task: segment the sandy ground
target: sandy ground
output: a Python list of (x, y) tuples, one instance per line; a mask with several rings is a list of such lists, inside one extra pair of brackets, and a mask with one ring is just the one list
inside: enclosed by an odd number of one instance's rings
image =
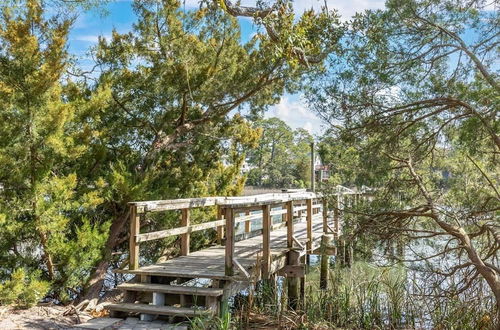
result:
[(69, 308), (65, 307), (52, 305), (46, 305), (44, 306), (38, 306), (27, 309), (15, 309), (11, 307), (4, 307), (0, 306), (0, 329), (4, 330), (17, 329), (71, 329), (74, 325), (85, 322), (92, 318), (92, 316), (86, 313), (79, 312), (77, 316), (75, 313), (69, 313), (72, 315), (65, 315)]
[(76, 314), (70, 308), (66, 307), (51, 305), (44, 305), (26, 309), (15, 309), (11, 307), (4, 307), (0, 306), (0, 330), (23, 329), (57, 329), (86, 330), (95, 329), (130, 330), (187, 330), (188, 326), (184, 324), (170, 324), (166, 321), (159, 320), (151, 321), (141, 321), (135, 317), (128, 317), (125, 319), (121, 319), (105, 317), (104, 312), (94, 312), (90, 313), (80, 312)]

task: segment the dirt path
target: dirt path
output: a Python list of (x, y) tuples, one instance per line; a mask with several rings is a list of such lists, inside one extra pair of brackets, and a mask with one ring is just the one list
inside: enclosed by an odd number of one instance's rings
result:
[(15, 309), (11, 307), (4, 307), (0, 306), (0, 329), (4, 330), (17, 329), (68, 329), (73, 327), (74, 325), (85, 322), (93, 317), (87, 313), (83, 313), (68, 315), (64, 315), (68, 308), (66, 307), (50, 305), (51, 306), (38, 306), (27, 309)]

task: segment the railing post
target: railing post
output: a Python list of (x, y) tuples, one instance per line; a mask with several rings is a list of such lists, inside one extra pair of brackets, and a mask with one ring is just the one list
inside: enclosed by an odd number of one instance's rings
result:
[(129, 269), (132, 270), (139, 268), (139, 243), (136, 242), (136, 237), (140, 232), (140, 217), (137, 211), (137, 205), (130, 205), (130, 227), (129, 250)]
[(326, 197), (325, 196), (322, 200), (322, 207), (323, 225), (323, 233), (328, 233), (328, 202)]
[[(245, 233), (247, 233), (251, 232), (251, 220), (247, 220), (245, 223)], [(247, 210), (245, 213), (246, 216), (250, 215), (250, 211)]]
[[(284, 213), (282, 215), (282, 223), (283, 221), (286, 225), (287, 218), (287, 216), (286, 212)], [(286, 211), (287, 209), (286, 204), (285, 202), (282, 206), (282, 210), (283, 209)]]
[[(181, 256), (185, 256), (189, 255), (190, 251), (190, 232), (181, 235)], [(182, 227), (191, 225), (190, 224), (190, 210), (188, 209), (182, 209), (181, 212), (181, 225)]]
[(312, 226), (313, 206), (313, 199), (307, 199), (306, 202), (307, 211), (306, 215), (307, 241), (306, 243), (307, 253), (309, 253), (312, 251), (313, 236), (312, 238)]
[(271, 262), (270, 241), (271, 222), (270, 209), (271, 209), (270, 205), (263, 205), (262, 210), (263, 214), (262, 215), (263, 222), (262, 226), (263, 244), (263, 279), (269, 279), (269, 275)]
[(337, 197), (335, 199), (336, 204), (334, 208), (334, 223), (335, 237), (338, 238), (339, 234), (339, 209), (340, 205), (339, 203), (340, 197), (338, 194)]
[[(287, 265), (299, 265), (300, 252), (293, 250), (293, 237), (294, 233), (293, 214), (294, 214), (293, 207), (293, 201), (288, 201), (286, 204), (287, 213), (286, 211), (287, 231), (287, 247), (292, 250), (288, 251), (287, 260)], [(297, 308), (299, 296), (299, 279), (291, 277), (286, 279), (287, 283), (288, 297), (288, 304), (290, 308), (295, 309)]]
[(230, 276), (234, 276), (234, 264), (233, 266), (234, 250), (235, 239), (234, 230), (235, 230), (234, 225), (234, 210), (229, 207), (225, 209), (226, 229), (225, 255), (225, 275)]
[(293, 236), (294, 232), (293, 225), (293, 212), (294, 214), (293, 207), (293, 201), (287, 201), (286, 204), (287, 214), (286, 212), (287, 218), (286, 220), (287, 224), (287, 247), (292, 249), (293, 245)]
[[(224, 228), (223, 226), (219, 226), (216, 228), (217, 232), (217, 244), (221, 245), (223, 240), (224, 232)], [(217, 220), (219, 220), (223, 218), (224, 216), (224, 214), (220, 205), (217, 205)]]

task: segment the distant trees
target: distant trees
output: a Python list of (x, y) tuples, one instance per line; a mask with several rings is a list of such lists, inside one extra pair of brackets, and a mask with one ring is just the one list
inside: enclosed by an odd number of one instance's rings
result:
[[(320, 79), (314, 76), (315, 87), (310, 94), (310, 101), (321, 116), (332, 123), (331, 139), (340, 141), (341, 150), (356, 150), (360, 174), (370, 171), (378, 176), (358, 176), (355, 180), (378, 188), (376, 199), (365, 209), (349, 209), (358, 216), (357, 233), (370, 232), (384, 240), (401, 239), (407, 242), (405, 260), (411, 260), (432, 278), (438, 278), (436, 286), (425, 288), (423, 294), (438, 297), (463, 297), (467, 293), (479, 294), (481, 283), (487, 284), (496, 300), (500, 305), (500, 272), (498, 254), (500, 246), (498, 219), (500, 196), (498, 192), (499, 168), (499, 110), (498, 66), (494, 64), (498, 56), (499, 13), (487, 7), (484, 1), (425, 1), (388, 1), (386, 10), (368, 12), (358, 15), (353, 21), (339, 57), (331, 56), (329, 72)], [(417, 248), (417, 241), (426, 246)]]
[(257, 121), (253, 125), (262, 129), (262, 134), (258, 146), (254, 149), (249, 151), (247, 160), (250, 170), (247, 175), (247, 185), (281, 188), (306, 188), (310, 183), (310, 143), (313, 142), (313, 138), (309, 132), (301, 128), (294, 130), (290, 128), (287, 124), (278, 118), (271, 118)]

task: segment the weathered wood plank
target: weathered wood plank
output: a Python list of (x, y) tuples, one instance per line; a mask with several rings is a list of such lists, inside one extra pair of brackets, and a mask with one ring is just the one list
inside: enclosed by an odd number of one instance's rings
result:
[[(198, 251), (192, 252), (187, 256), (182, 256), (154, 265), (145, 266), (135, 270), (118, 270), (115, 272), (124, 273), (163, 276), (186, 278), (210, 278), (220, 280), (237, 280), (241, 276), (227, 276), (225, 273), (225, 247), (221, 246), (214, 246)], [(260, 273), (261, 264), (256, 265), (257, 260), (256, 256), (262, 252), (262, 236), (256, 236), (239, 242), (234, 247), (234, 256), (243, 267), (252, 275), (255, 266), (259, 267), (259, 271), (255, 273)], [(271, 275), (284, 266), (285, 258), (289, 250), (287, 246), (288, 232), (288, 228), (281, 227), (270, 232), (270, 249), (272, 262), (270, 271)], [(306, 221), (294, 221), (293, 226), (293, 235), (301, 242), (305, 242), (307, 238), (306, 225)], [(322, 219), (313, 220), (314, 243), (313, 249), (319, 246), (322, 230)], [(296, 252), (303, 256), (303, 249)]]
[(284, 215), (288, 212), (287, 211), (286, 209), (283, 209), (279, 210), (275, 210), (270, 212), (271, 217), (272, 216), (280, 215)]
[[(245, 223), (245, 233), (250, 233), (251, 231), (251, 221), (249, 220), (248, 219)], [(246, 216), (250, 215), (250, 211), (246, 211)]]
[(125, 283), (118, 285), (117, 289), (129, 291), (151, 292), (155, 292), (177, 294), (191, 295), (204, 296), (220, 296), (224, 293), (222, 289), (212, 288), (194, 287), (174, 285), (155, 284), (149, 283)]
[[(220, 225), (216, 227), (217, 235), (217, 243), (220, 245), (222, 245), (222, 241), (224, 236), (224, 229), (223, 225)], [(217, 219), (221, 219), (224, 218), (224, 214), (223, 210), (221, 206), (217, 206)], [(225, 220), (224, 223), (225, 225)]]
[(110, 304), (105, 306), (105, 309), (115, 311), (119, 311), (133, 313), (140, 313), (158, 315), (165, 315), (180, 316), (191, 317), (198, 316), (210, 313), (210, 311), (205, 309), (198, 309), (178, 307), (166, 306), (161, 306), (141, 304), (125, 303), (118, 304)]
[(292, 201), (290, 201), (286, 203), (287, 215), (287, 221), (286, 219), (287, 227), (287, 245), (288, 249), (293, 247), (293, 242), (294, 230), (293, 226), (294, 226), (293, 222), (294, 206)]
[(263, 223), (262, 227), (263, 231), (262, 235), (263, 245), (263, 278), (268, 279), (270, 275), (271, 254), (270, 249), (270, 239), (271, 225), (270, 206), (265, 204), (262, 208), (263, 218)]
[(225, 212), (226, 228), (225, 256), (225, 275), (230, 276), (234, 275), (234, 271), (233, 260), (234, 256), (235, 234), (235, 227), (234, 210), (231, 208), (226, 208)]
[(182, 234), (195, 232), (197, 231), (209, 229), (214, 228), (225, 225), (225, 220), (219, 220), (197, 224), (188, 226), (180, 227), (159, 231), (147, 233), (136, 235), (136, 241), (137, 243), (159, 239)]
[(262, 214), (258, 213), (259, 214), (252, 214), (236, 217), (235, 218), (235, 224), (252, 220), (260, 219), (262, 218)]
[(328, 231), (328, 202), (326, 198), (324, 198), (322, 199), (323, 207), (322, 211), (323, 229), (323, 233), (327, 233)]
[(309, 198), (306, 202), (307, 210), (306, 218), (307, 228), (307, 241), (306, 246), (308, 253), (310, 253), (312, 248), (312, 239), (313, 237), (312, 232), (313, 212), (313, 203), (312, 205), (313, 200)]
[(237, 266), (238, 270), (248, 279), (250, 279), (250, 275), (245, 268), (245, 267), (240, 264), (236, 258), (233, 258), (233, 264)]
[(139, 233), (140, 229), (140, 217), (137, 213), (137, 207), (133, 204), (130, 208), (130, 227), (129, 250), (129, 269), (137, 269), (139, 266), (139, 242), (136, 242), (136, 237)]
[(132, 202), (128, 204), (134, 205), (141, 208), (145, 212), (156, 212), (172, 210), (176, 210), (188, 208), (205, 207), (212, 206), (216, 205), (217, 197), (208, 197), (204, 198), (194, 198), (182, 199), (162, 200), (154, 201)]
[[(190, 233), (189, 231), (181, 235), (181, 255), (184, 256), (188, 255), (190, 251)], [(181, 212), (181, 226), (184, 227), (190, 227), (190, 213), (189, 209), (182, 209)]]

